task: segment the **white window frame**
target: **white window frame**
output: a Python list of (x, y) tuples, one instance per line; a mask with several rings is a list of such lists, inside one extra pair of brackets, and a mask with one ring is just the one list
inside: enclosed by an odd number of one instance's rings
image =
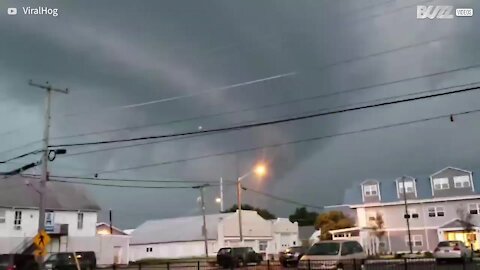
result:
[(45, 214), (45, 226), (53, 226), (54, 224), (54, 212), (50, 211), (46, 211)]
[[(445, 215), (445, 208), (442, 206), (432, 206), (427, 208), (428, 216), (431, 217), (444, 217)], [(433, 216), (429, 215), (432, 213), (433, 213)], [(438, 214), (442, 213), (441, 214), (441, 215)], [(434, 211), (431, 211), (432, 210)]]
[(77, 215), (77, 228), (78, 230), (82, 230), (83, 229), (84, 221), (84, 213), (82, 212), (78, 212)]
[(460, 176), (454, 176), (453, 178), (454, 184), (454, 188), (471, 188), (471, 180), (469, 175), (464, 175)]
[(0, 209), (0, 224), (6, 223), (6, 211), (8, 210), (4, 209)]
[(21, 229), (22, 221), (22, 211), (18, 210), (15, 210), (14, 215), (14, 228), (15, 230), (19, 230)]
[(446, 190), (450, 188), (449, 183), (449, 179), (447, 178), (434, 178), (433, 181), (433, 186), (434, 190)]
[[(422, 247), (423, 245), (423, 235), (411, 235), (412, 247)], [(409, 246), (409, 242), (408, 235), (405, 235), (405, 243), (408, 248)], [(419, 243), (421, 244), (418, 244)]]
[[(374, 197), (379, 196), (378, 188), (378, 184), (365, 184), (363, 187), (364, 196), (367, 197)], [(375, 191), (375, 195), (374, 193)]]
[[(469, 203), (468, 206), (468, 213), (474, 215), (480, 214), (480, 203)], [(473, 214), (472, 212), (473, 210)]]
[(400, 181), (398, 182), (398, 186), (399, 194), (403, 194), (404, 190), (403, 189), (403, 183), (405, 183), (405, 189), (406, 193), (415, 193), (415, 186), (414, 181), (410, 180), (406, 180), (408, 181)]
[[(412, 219), (417, 219), (419, 218), (419, 214), (416, 208), (409, 208), (408, 211), (409, 214)], [(416, 215), (416, 217), (413, 217), (413, 215)]]
[(268, 241), (266, 240), (259, 240), (259, 251), (261, 252), (265, 252), (267, 250), (268, 246)]

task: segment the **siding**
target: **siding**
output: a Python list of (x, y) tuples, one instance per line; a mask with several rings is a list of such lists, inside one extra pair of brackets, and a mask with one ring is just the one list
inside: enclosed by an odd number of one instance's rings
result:
[[(392, 251), (397, 252), (402, 252), (409, 251), (409, 247), (406, 242), (405, 239), (408, 235), (407, 229), (403, 231), (392, 231), (389, 233), (390, 237), (390, 242), (392, 247)], [(425, 230), (411, 230), (412, 240), (413, 242), (413, 236), (416, 235), (421, 235), (422, 239), (423, 245), (418, 247), (413, 247), (413, 252), (423, 251), (427, 250), (426, 235)]]
[[(475, 194), (471, 187), (463, 188), (455, 188), (454, 183), (453, 176), (467, 176), (471, 177), (471, 174), (467, 172), (451, 168), (448, 168), (438, 173), (431, 176), (431, 180), (433, 192), (433, 197), (448, 197), (455, 196), (470, 195)], [(433, 178), (448, 178), (449, 182), (449, 189), (443, 190), (435, 190), (433, 187)]]

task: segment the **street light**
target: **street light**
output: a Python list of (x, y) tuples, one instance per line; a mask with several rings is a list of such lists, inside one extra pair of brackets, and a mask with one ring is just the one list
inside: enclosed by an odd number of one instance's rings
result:
[(241, 181), (246, 178), (253, 174), (257, 175), (259, 177), (263, 177), (267, 172), (266, 166), (263, 164), (258, 164), (251, 170), (242, 176), (238, 177), (237, 182), (237, 202), (238, 212), (239, 230), (239, 234), (240, 242), (243, 243), (243, 242), (242, 219), (241, 214), (242, 196), (241, 198)]

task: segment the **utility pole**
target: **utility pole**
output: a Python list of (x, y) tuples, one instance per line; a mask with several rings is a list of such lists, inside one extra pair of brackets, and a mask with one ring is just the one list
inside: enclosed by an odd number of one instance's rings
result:
[[(48, 180), (48, 163), (49, 159), (48, 156), (49, 134), (50, 130), (51, 110), (51, 97), (53, 91), (68, 94), (69, 89), (58, 89), (54, 88), (47, 82), (44, 84), (39, 84), (35, 83), (30, 80), (28, 85), (35, 87), (46, 90), (47, 94), (45, 104), (45, 113), (43, 141), (43, 151), (41, 164), (42, 166), (42, 176), (40, 182), (40, 190), (39, 216), (38, 233), (44, 231), (45, 227), (46, 194), (47, 190), (46, 188), (46, 184)], [(43, 269), (43, 257), (39, 255), (38, 260), (41, 268)]]
[(205, 255), (207, 262), (208, 260), (208, 237), (207, 233), (206, 214), (206, 210), (204, 196), (204, 188), (209, 185), (206, 184), (204, 185), (192, 187), (200, 190), (200, 205), (201, 207), (203, 220), (202, 233), (204, 237), (204, 241)]
[(221, 176), (220, 181), (220, 206), (221, 212), (224, 212), (224, 196), (223, 183), (223, 179)]
[(406, 219), (406, 222), (408, 234), (408, 238), (410, 254), (413, 254), (413, 251), (411, 237), (410, 225), (409, 220), (411, 216), (410, 215), (408, 211), (407, 197), (405, 183), (405, 177), (402, 177), (403, 193), (404, 200), (405, 212), (404, 218)]
[(237, 182), (236, 188), (237, 190), (237, 207), (238, 213), (239, 233), (239, 240), (241, 245), (243, 244), (243, 240), (242, 221), (242, 210), (241, 187), (241, 179), (239, 174), (239, 170), (238, 157), (239, 156), (235, 155), (235, 163)]

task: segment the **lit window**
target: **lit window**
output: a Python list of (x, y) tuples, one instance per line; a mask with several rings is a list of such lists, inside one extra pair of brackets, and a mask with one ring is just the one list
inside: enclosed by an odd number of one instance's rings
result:
[(376, 184), (372, 184), (374, 185), (365, 185), (364, 188), (364, 195), (367, 196), (377, 196), (378, 192), (378, 188)]
[(470, 177), (468, 176), (456, 176), (453, 178), (454, 182), (454, 187), (457, 188), (469, 188), (470, 186)]
[(436, 190), (440, 190), (449, 189), (449, 183), (448, 178), (435, 178), (434, 180), (433, 178), (434, 189)]
[[(398, 187), (399, 193), (403, 194), (405, 189), (406, 193), (414, 193), (414, 182), (409, 180), (410, 181), (404, 181), (406, 182), (401, 181), (398, 183)], [(405, 183), (405, 187), (404, 186)]]

